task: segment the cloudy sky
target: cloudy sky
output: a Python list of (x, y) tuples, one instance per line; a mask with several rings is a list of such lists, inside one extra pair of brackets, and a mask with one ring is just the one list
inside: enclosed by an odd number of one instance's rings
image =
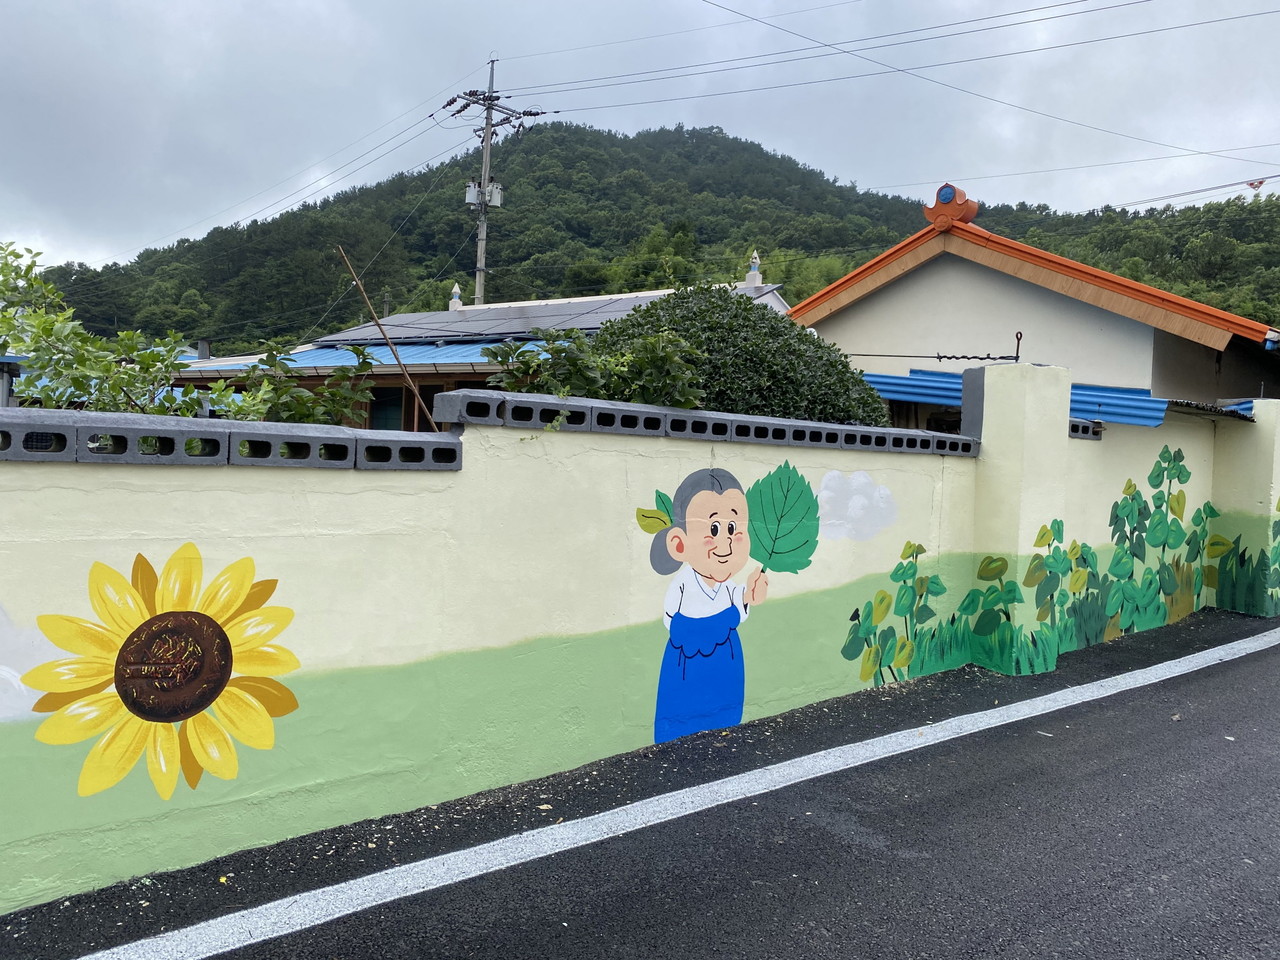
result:
[(144, 248), (202, 235), (215, 225), (270, 216), (297, 202), (442, 160), (475, 144), (472, 119), (438, 110), (452, 94), (487, 84), (489, 59), (497, 58), (497, 87), (511, 107), (556, 111), (559, 119), (625, 132), (670, 125), (716, 126), (863, 188), (924, 198), (948, 178), (987, 202), (1024, 200), (1074, 212), (1110, 204), (1183, 204), (1251, 192), (1242, 181), (1277, 176), (1261, 189), (1280, 186), (1280, 56), (1280, 0), (728, 0), (653, 0), (631, 4), (562, 0), (444, 3), (419, 0), (1, 0), (6, 36), (3, 147), (0, 151), (0, 237), (43, 251), (42, 263), (127, 261)]

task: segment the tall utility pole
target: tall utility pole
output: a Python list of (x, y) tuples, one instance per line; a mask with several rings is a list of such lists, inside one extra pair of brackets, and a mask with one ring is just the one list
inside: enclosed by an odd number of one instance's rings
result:
[[(453, 97), (443, 105), (444, 109), (460, 103), (451, 116), (459, 116), (472, 107), (481, 107), (484, 112), (484, 125), (476, 131), (482, 142), (482, 168), (480, 181), (467, 184), (466, 202), (477, 211), (477, 247), (474, 301), (478, 305), (484, 303), (484, 284), (486, 269), (487, 223), (488, 208), (502, 206), (502, 186), (490, 180), (491, 149), (495, 128), (519, 122), (521, 130), (523, 118), (540, 116), (545, 111), (529, 110), (518, 111), (501, 105), (494, 89), (495, 60), (490, 60), (488, 91), (470, 90)], [(500, 114), (495, 122), (494, 113)]]
[(482, 135), (482, 170), (477, 193), (477, 253), (475, 283), (475, 301), (477, 305), (484, 303), (484, 284), (486, 268), (487, 223), (487, 210), (493, 199), (497, 199), (497, 207), (501, 202), (501, 189), (499, 185), (496, 198), (492, 196), (490, 176), (490, 163), (493, 123), (495, 61), (490, 60), (489, 80), (485, 103), (485, 122)]

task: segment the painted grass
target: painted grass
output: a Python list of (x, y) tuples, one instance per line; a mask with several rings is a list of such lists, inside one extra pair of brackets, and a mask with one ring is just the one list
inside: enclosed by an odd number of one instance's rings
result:
[[(330, 827), (405, 810), (560, 771), (651, 744), (657, 676), (666, 637), (659, 621), (590, 635), (540, 637), (505, 648), (454, 654), (404, 666), (346, 670), (287, 678), (301, 705), (298, 711), (277, 721), (276, 746), (268, 752), (239, 747), (239, 779), (223, 782), (207, 775), (194, 792), (181, 783), (171, 802), (158, 799), (142, 762), (118, 785), (94, 797), (78, 797), (75, 787), (89, 744), (54, 747), (33, 740), (38, 720), (0, 724), (0, 912), (148, 872), (190, 865), (227, 853)], [(856, 585), (772, 601), (755, 608), (741, 630), (747, 673), (746, 720), (770, 715), (865, 686), (839, 652)]]

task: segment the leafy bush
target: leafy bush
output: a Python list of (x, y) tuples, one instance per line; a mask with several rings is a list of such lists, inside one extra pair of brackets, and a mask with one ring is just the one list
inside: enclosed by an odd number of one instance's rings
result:
[(530, 333), (539, 340), (534, 343), (510, 342), (482, 348), (482, 354), (491, 361), (502, 365), (504, 369), (489, 378), (489, 384), (508, 391), (582, 397), (688, 408), (697, 407), (703, 392), (695, 386), (697, 371), (695, 365), (699, 357), (681, 337), (664, 331), (638, 338), (616, 352), (605, 352), (580, 329), (562, 331), (534, 328)]
[(688, 345), (703, 408), (733, 413), (844, 423), (888, 425), (886, 405), (838, 349), (771, 308), (727, 288), (702, 285), (681, 290), (651, 302), (618, 319), (604, 323), (594, 338), (594, 349), (602, 356), (628, 356), (647, 338), (664, 333), (676, 336)]
[(54, 409), (68, 408), (194, 417), (207, 413), (232, 419), (338, 423), (358, 420), (358, 408), (372, 397), (367, 382), (373, 359), (360, 347), (349, 347), (356, 363), (336, 369), (322, 384), (313, 388), (301, 387), (288, 359), (271, 348), (233, 382), (217, 381), (205, 389), (173, 385), (177, 374), (188, 367), (189, 348), (184, 338), (175, 333), (152, 339), (137, 331), (123, 331), (113, 337), (101, 337), (86, 330), (66, 305), (59, 290), (37, 273), (36, 255), (30, 249), (20, 253), (12, 243), (0, 242), (0, 356), (9, 353), (22, 357), (23, 375), (14, 383), (14, 392), (24, 403)]

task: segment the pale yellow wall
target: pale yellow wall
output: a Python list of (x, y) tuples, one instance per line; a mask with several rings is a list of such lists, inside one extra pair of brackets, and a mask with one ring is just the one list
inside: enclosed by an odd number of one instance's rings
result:
[[(815, 326), (819, 334), (852, 355), (852, 365), (872, 372), (905, 376), (912, 368), (958, 372), (975, 365), (975, 361), (936, 361), (934, 354), (1013, 356), (1016, 331), (1023, 331), (1021, 357), (1026, 362), (1070, 368), (1073, 382), (1143, 388), (1151, 387), (1153, 328), (950, 255), (944, 254)], [(870, 357), (857, 354), (920, 354), (928, 359)]]
[(1061, 503), (1063, 483), (1061, 464), (1065, 461), (1068, 442), (1067, 425), (1070, 396), (1069, 371), (1059, 367), (1036, 367), (1023, 363), (1003, 363), (986, 367), (982, 373), (982, 445), (975, 484), (975, 551), (1011, 557), (1027, 551), (1046, 515)]
[[(253, 557), (258, 577), (281, 580), (274, 600), (297, 614), (280, 639), (302, 665), (281, 679), (299, 694), (300, 710), (281, 719), (274, 749), (242, 751), (245, 768), (235, 781), (210, 778), (166, 801), (155, 795), (143, 762), (119, 784), (91, 797), (76, 796), (76, 774), (89, 745), (39, 744), (30, 713), (0, 715), (0, 808), (21, 814), (0, 819), (0, 911), (148, 870), (180, 866), (243, 847), (554, 772), (651, 742), (656, 679), (662, 648), (661, 605), (669, 580), (649, 569), (649, 543), (634, 514), (700, 467), (725, 467), (747, 488), (788, 459), (817, 492), (829, 471), (864, 472), (892, 494), (897, 516), (863, 539), (820, 540), (808, 570), (772, 575), (768, 601), (743, 628), (749, 718), (860, 689), (858, 664), (840, 657), (850, 611), (886, 588), (907, 539), (926, 547), (921, 572), (942, 574), (949, 591), (936, 606), (945, 618), (971, 587), (976, 555), (1006, 556), (1021, 581), (1040, 525), (1063, 520), (1065, 539), (1109, 545), (1108, 511), (1130, 477), (1150, 499), (1146, 477), (1162, 445), (1185, 451), (1188, 512), (1205, 500), (1257, 520), (1251, 543), (1268, 543), (1280, 468), (1280, 401), (1259, 401), (1256, 424), (1171, 415), (1161, 428), (1111, 426), (1100, 442), (1067, 439), (1070, 370), (1023, 363), (982, 369), (982, 455), (977, 459), (470, 426), (463, 435), (463, 470), (443, 472), (0, 463), (0, 666), (19, 674), (60, 655), (35, 627), (39, 615), (59, 612), (94, 620), (87, 593), (89, 567), (99, 561), (127, 574), (139, 550), (159, 568), (178, 545), (193, 540), (205, 556), (204, 581), (237, 557)], [(1016, 614), (1029, 622), (1036, 610), (1024, 603)]]
[(1214, 464), (1215, 424), (1208, 419), (1170, 414), (1163, 426), (1154, 428), (1134, 425), (1108, 424), (1101, 441), (1071, 440), (1063, 467), (1066, 482), (1063, 512), (1045, 520), (1064, 519), (1067, 540), (1076, 539), (1100, 548), (1110, 544), (1109, 506), (1121, 497), (1126, 481), (1132, 479), (1148, 501), (1153, 491), (1146, 479), (1163, 446), (1183, 450), (1192, 478), (1184, 485), (1188, 506), (1183, 522), (1188, 522), (1192, 512), (1206, 500), (1214, 499)]
[(823, 589), (893, 566), (905, 537), (964, 545), (971, 521), (968, 511), (946, 509), (950, 498), (964, 499), (974, 465), (970, 459), (820, 450), (791, 447), (471, 426), (465, 433), (464, 471), (453, 473), (0, 463), (0, 500), (6, 504), (6, 534), (0, 542), (0, 605), (17, 624), (54, 612), (92, 618), (86, 591), (89, 566), (98, 561), (127, 574), (138, 551), (159, 567), (182, 542), (194, 541), (206, 557), (206, 580), (229, 561), (251, 555), (261, 576), (281, 579), (275, 600), (297, 612), (287, 635), (305, 670), (406, 663), (448, 652), (510, 645), (533, 635), (590, 633), (657, 618), (666, 581), (648, 569), (648, 538), (634, 521), (636, 507), (652, 508), (655, 488), (671, 494), (686, 475), (701, 467), (725, 467), (746, 487), (788, 459), (817, 490), (827, 470), (866, 471), (903, 506), (897, 526), (868, 542), (820, 541), (811, 569), (772, 577), (773, 596)]
[(1214, 469), (1214, 503), (1222, 512), (1231, 511), (1269, 518), (1280, 495), (1280, 443), (1277, 439), (1280, 428), (1280, 400), (1255, 400), (1253, 414), (1256, 424), (1233, 420), (1221, 420), (1218, 425), (1218, 439)]

